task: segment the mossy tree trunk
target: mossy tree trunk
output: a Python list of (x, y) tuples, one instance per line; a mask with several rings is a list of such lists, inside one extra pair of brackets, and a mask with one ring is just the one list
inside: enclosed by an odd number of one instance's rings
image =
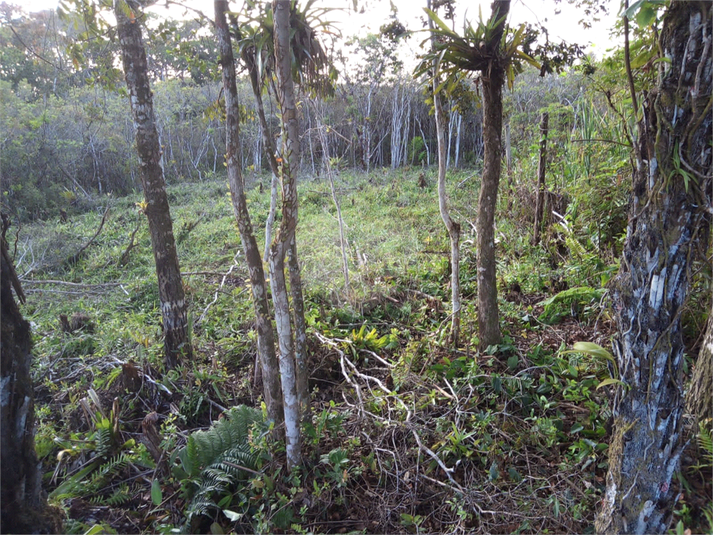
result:
[(611, 291), (618, 334), (613, 345), (623, 386), (618, 389), (613, 404), (614, 429), (609, 451), (609, 467), (602, 509), (596, 521), (597, 533), (663, 533), (669, 528), (676, 497), (671, 481), (678, 466), (684, 443), (682, 439), (683, 389), (682, 365), (684, 350), (680, 317), (689, 292), (691, 255), (708, 222), (704, 206), (710, 206), (712, 165), (711, 148), (711, 81), (713, 77), (713, 63), (711, 59), (711, 3), (678, 1), (671, 3), (665, 15), (659, 46), (670, 62), (662, 62), (658, 86), (644, 101), (636, 153), (638, 165), (633, 174), (633, 188), (628, 229), (620, 270)]
[(42, 471), (35, 452), (34, 429), (35, 420), (33, 387), (30, 374), (31, 356), (31, 342), (30, 325), (23, 318), (13, 296), (12, 285), (16, 290), (19, 299), (24, 302), (24, 297), (7, 250), (4, 236), (1, 240), (1, 256), (0, 299), (1, 313), (0, 426), (3, 431), (0, 435), (1, 475), (1, 524), (3, 533), (59, 533), (61, 529), (58, 513), (47, 506), (41, 487)]
[(260, 251), (254, 234), (246, 199), (240, 161), (239, 105), (237, 90), (235, 65), (231, 39), (226, 17), (228, 6), (227, 0), (214, 1), (216, 28), (219, 44), (226, 112), (226, 148), (227, 170), (232, 202), (246, 258), (250, 280), (253, 304), (255, 310), (259, 360), (262, 373), (264, 395), (268, 416), (278, 427), (284, 421), (282, 395), (273, 328), (268, 304), (267, 287)]
[(149, 82), (145, 48), (143, 44), (141, 27), (138, 20), (141, 14), (133, 11), (124, 0), (114, 0), (114, 6), (124, 70), (136, 132), (136, 142), (140, 163), (140, 173), (146, 204), (145, 212), (149, 226), (159, 288), (159, 296), (163, 322), (164, 334), (165, 361), (168, 368), (174, 368), (181, 358), (191, 359), (192, 349), (188, 335), (187, 305), (185, 299), (172, 225), (172, 221), (165, 186), (164, 172), (161, 162), (162, 153), (154, 114), (152, 94)]

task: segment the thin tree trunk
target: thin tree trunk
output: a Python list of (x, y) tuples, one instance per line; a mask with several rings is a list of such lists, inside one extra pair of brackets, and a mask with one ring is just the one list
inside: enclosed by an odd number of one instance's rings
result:
[(160, 164), (161, 152), (153, 107), (152, 93), (149, 84), (146, 55), (141, 33), (141, 27), (136, 18), (142, 14), (132, 12), (125, 0), (115, 0), (114, 11), (117, 21), (125, 78), (129, 92), (136, 133), (136, 143), (140, 161), (141, 177), (147, 207), (145, 211), (148, 221), (158, 281), (165, 340), (165, 361), (169, 369), (176, 366), (180, 356), (189, 360), (192, 356), (192, 349), (188, 334), (187, 310), (172, 226), (170, 211), (166, 193), (163, 169)]
[(671, 2), (665, 15), (659, 46), (670, 62), (660, 64), (661, 74), (657, 90), (650, 93), (651, 101), (644, 104), (636, 157), (640, 163), (634, 171), (630, 216), (620, 270), (612, 289), (617, 336), (613, 345), (623, 386), (618, 388), (612, 406), (614, 425), (609, 451), (609, 468), (602, 508), (595, 525), (598, 533), (664, 533), (671, 525), (677, 491), (672, 483), (685, 443), (682, 438), (683, 392), (682, 364), (685, 350), (680, 319), (689, 291), (691, 259), (700, 240), (704, 240), (709, 222), (704, 207), (710, 206), (713, 169), (710, 142), (713, 133), (710, 111), (711, 79), (711, 16), (706, 2)]
[(300, 422), (309, 417), (309, 406), (310, 402), (308, 381), (309, 373), (307, 367), (307, 348), (306, 325), (304, 311), (303, 288), (296, 242), (296, 233), (293, 233), (288, 252), (288, 266), (295, 337), (295, 344), (296, 384), (298, 400), (300, 411)]
[[(445, 139), (446, 119), (443, 108), (442, 95), (436, 92), (439, 85), (438, 64), (434, 64), (434, 70), (433, 87), (432, 85), (438, 146), (438, 198), (440, 214), (448, 232), (450, 242), (451, 280), (451, 301), (452, 305), (451, 334), (450, 338), (453, 346), (457, 348), (460, 331), (460, 315), (461, 309), (459, 271), (460, 252), (459, 248), (460, 230), (460, 225), (452, 219), (449, 212), (446, 188), (447, 148)], [(429, 20), (429, 27), (433, 29), (433, 23)], [(428, 0), (428, 8), (431, 9), (431, 0)]]
[(505, 136), (506, 140), (505, 142), (506, 164), (506, 169), (508, 180), (508, 186), (512, 189), (512, 156), (511, 149), (510, 126), (509, 122), (505, 127)]
[(502, 22), (493, 33), (493, 39), (485, 44), (493, 56), (487, 71), (483, 72), (482, 83), (484, 158), (484, 168), (478, 202), (478, 212), (476, 224), (477, 238), (478, 317), (480, 349), (484, 350), (489, 346), (499, 344), (501, 339), (497, 298), (496, 264), (494, 234), (494, 221), (501, 170), (502, 98), (502, 88), (504, 80), (504, 68), (499, 59), (500, 43), (505, 23), (510, 7), (510, 0), (495, 0), (492, 4), (493, 18), (502, 18)]
[(545, 180), (546, 176), (547, 150), (548, 122), (548, 112), (543, 112), (541, 116), (540, 131), (540, 140), (538, 170), (538, 186), (536, 198), (536, 206), (535, 217), (532, 241), (533, 245), (538, 245), (540, 241), (540, 235), (543, 224), (544, 216), (544, 208), (546, 184)]
[(455, 148), (454, 167), (458, 168), (459, 164), (460, 149), (461, 143), (461, 131), (463, 115), (458, 112), (457, 118), (456, 139)]
[(13, 286), (20, 301), (24, 303), (24, 295), (10, 258), (4, 236), (6, 228), (3, 215), (3, 235), (0, 239), (1, 255), (0, 297), (2, 340), (0, 347), (1, 358), (0, 381), (0, 425), (3, 431), (0, 435), (1, 499), (1, 524), (3, 533), (59, 533), (61, 529), (61, 520), (58, 512), (48, 507), (46, 500), (42, 495), (42, 474), (35, 450), (34, 432), (35, 420), (33, 387), (30, 373), (31, 359), (31, 340), (30, 325), (22, 316), (13, 296)]
[(271, 284), (280, 349), (280, 368), (283, 390), (286, 432), (286, 452), (288, 469), (292, 469), (301, 463), (301, 443), (300, 428), (302, 409), (300, 402), (307, 396), (298, 392), (298, 388), (307, 382), (297, 379), (297, 372), (306, 371), (306, 366), (297, 364), (293, 335), (289, 301), (285, 276), (285, 257), (294, 239), (298, 213), (298, 202), (295, 175), (299, 161), (299, 128), (293, 81), (290, 45), (289, 0), (273, 0), (275, 67), (278, 85), (277, 95), (281, 113), (282, 131), (282, 221), (272, 244), (270, 255)]
[(345, 292), (349, 297), (350, 291), (350, 285), (348, 265), (347, 247), (348, 247), (341, 210), (340, 202), (337, 196), (331, 164), (327, 140), (323, 125), (320, 117), (316, 117), (319, 134), (323, 152), (323, 158), (327, 176), (329, 181), (333, 200), (336, 208), (339, 227), (340, 243), (342, 256), (344, 283), (345, 281)]
[(239, 105), (237, 91), (235, 67), (230, 34), (226, 19), (228, 4), (227, 0), (215, 0), (214, 4), (217, 34), (219, 43), (226, 112), (226, 131), (227, 169), (233, 207), (240, 233), (249, 273), (254, 310), (255, 310), (259, 360), (262, 372), (264, 397), (269, 418), (275, 422), (277, 428), (283, 421), (282, 395), (274, 336), (267, 297), (267, 290), (262, 260), (253, 231), (245, 194), (239, 159), (240, 136), (239, 131)]

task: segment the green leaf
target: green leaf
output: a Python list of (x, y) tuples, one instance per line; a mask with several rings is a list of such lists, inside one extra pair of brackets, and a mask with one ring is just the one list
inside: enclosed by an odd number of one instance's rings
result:
[(636, 17), (636, 22), (640, 28), (648, 27), (656, 18), (656, 12), (651, 5), (647, 4), (642, 6)]
[(578, 424), (574, 424), (570, 430), (570, 434), (575, 434), (583, 430), (584, 428), (581, 424), (577, 423)]
[(495, 481), (498, 479), (499, 475), (498, 467), (496, 462), (494, 461), (491, 465), (489, 469), (489, 480), (491, 481)]
[(84, 535), (97, 535), (101, 534), (106, 533), (104, 526), (100, 523), (96, 523), (83, 534)]
[(564, 354), (571, 353), (583, 353), (599, 359), (607, 360), (615, 363), (615, 360), (611, 353), (600, 345), (590, 342), (577, 342), (573, 345), (572, 350), (563, 351)]
[(512, 370), (515, 370), (519, 362), (519, 357), (516, 353), (515, 355), (513, 355), (507, 359), (507, 363), (508, 367)]
[(227, 518), (232, 522), (236, 522), (241, 520), (244, 515), (244, 513), (240, 513), (232, 511), (233, 510), (223, 509), (222, 511)]
[(512, 467), (508, 467), (508, 475), (511, 480), (517, 483), (521, 482), (522, 481), (522, 477), (516, 469)]
[(160, 506), (163, 500), (162, 495), (162, 489), (160, 483), (158, 479), (153, 479), (151, 486), (151, 497), (152, 501), (156, 506)]
[(620, 385), (624, 385), (623, 381), (620, 380), (615, 378), (608, 378), (599, 383), (599, 385), (595, 388), (598, 390), (603, 387), (614, 384)]
[(439, 26), (441, 32), (447, 35), (454, 37), (458, 37), (458, 35), (454, 32), (437, 16), (435, 12), (425, 7), (424, 10), (432, 21)]

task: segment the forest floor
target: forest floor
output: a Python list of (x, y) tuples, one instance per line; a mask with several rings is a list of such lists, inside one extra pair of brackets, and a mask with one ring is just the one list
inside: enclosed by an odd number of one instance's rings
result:
[[(577, 226), (550, 225), (542, 246), (530, 246), (531, 204), (526, 192), (511, 191), (499, 212), (497, 238), (502, 344), (478, 353), (474, 236), (477, 175), (471, 170), (450, 175), (450, 198), (462, 228), (463, 335), (456, 348), (449, 345), (449, 267), (447, 236), (438, 214), (433, 172), (417, 169), (340, 176), (337, 182), (349, 247), (351, 288), (344, 288), (336, 211), (325, 179), (301, 183), (298, 240), (305, 284), (313, 416), (304, 429), (304, 468), (289, 475), (282, 467), (283, 451), (257, 423), (244, 435), (235, 429), (260, 415), (261, 386), (254, 370), (255, 345), (246, 269), (224, 179), (168, 187), (190, 315), (194, 360), (163, 373), (161, 323), (147, 223), (139, 210), (140, 197), (99, 199), (91, 211), (51, 221), (11, 229), (8, 238), (29, 300), (22, 311), (33, 327), (38, 452), (51, 501), (65, 509), (68, 533), (288, 532), (361, 533), (590, 533), (606, 475), (611, 371), (607, 358), (596, 352), (568, 352), (577, 341), (607, 346), (612, 330), (605, 287), (616, 270), (616, 245), (594, 248), (577, 234)], [(690, 439), (676, 483), (681, 491), (673, 522), (677, 532), (711, 530), (713, 449), (709, 434), (687, 426)], [(253, 177), (248, 199), (259, 241), (270, 200)], [(693, 309), (687, 318), (690, 356), (694, 354), (703, 325)], [(239, 404), (257, 408), (257, 412), (224, 411)], [(207, 467), (205, 448), (222, 460)], [(242, 439), (245, 449), (225, 453)], [(72, 329), (60, 328), (63, 313)]]

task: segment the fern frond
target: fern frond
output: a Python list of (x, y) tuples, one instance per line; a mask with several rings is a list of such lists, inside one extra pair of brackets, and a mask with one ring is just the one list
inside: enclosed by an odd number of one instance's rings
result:
[(250, 472), (259, 469), (260, 453), (253, 450), (250, 444), (250, 431), (257, 425), (265, 425), (261, 411), (244, 406), (238, 406), (224, 413), (224, 417), (206, 431), (197, 431), (190, 436), (185, 447), (177, 453), (176, 457), (180, 462), (182, 470), (188, 476), (183, 478), (183, 482), (194, 481), (192, 489), (188, 489), (188, 494), (193, 496), (186, 511), (188, 518), (198, 515), (208, 515), (218, 508), (216, 501), (231, 493), (250, 477)]

